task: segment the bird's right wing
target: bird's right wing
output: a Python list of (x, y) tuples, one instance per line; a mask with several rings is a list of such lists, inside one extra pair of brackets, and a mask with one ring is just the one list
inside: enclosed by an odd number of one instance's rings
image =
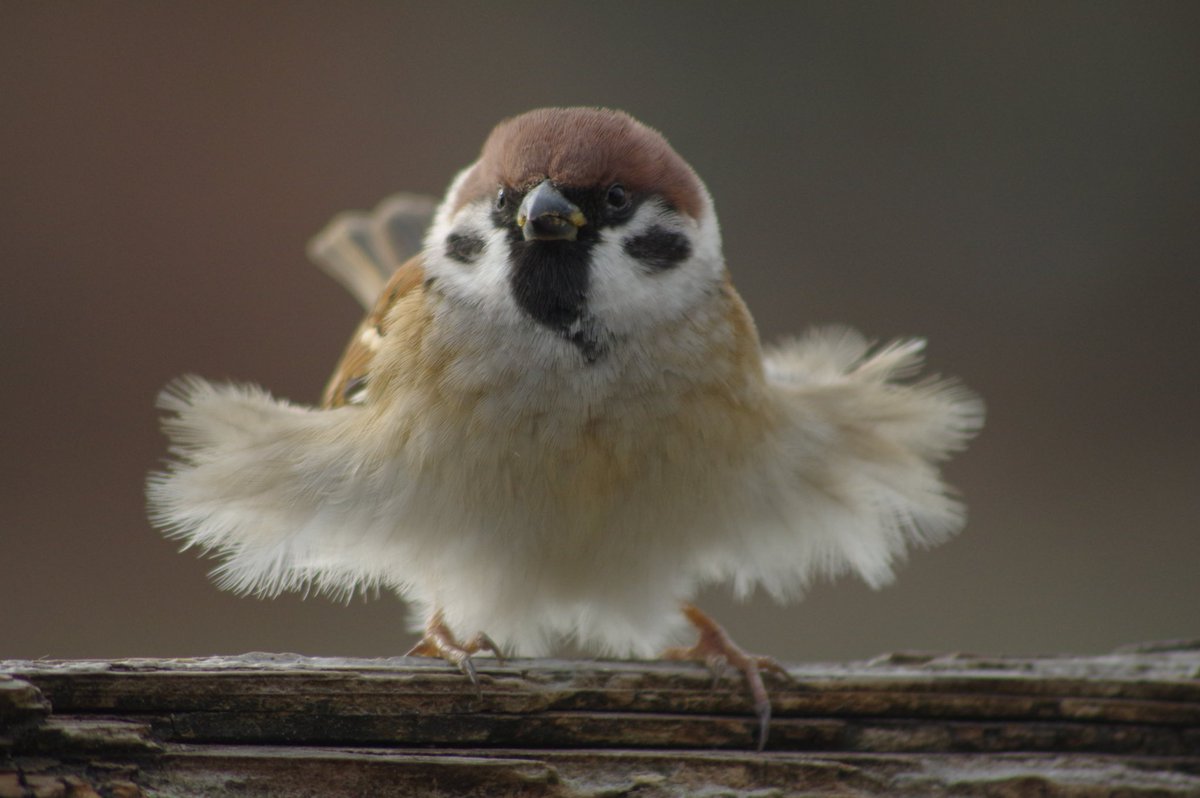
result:
[(370, 213), (349, 211), (339, 214), (309, 242), (308, 256), (349, 291), (368, 312), (351, 339), (323, 393), (321, 405), (327, 409), (361, 403), (365, 398), (370, 368), (383, 336), (387, 334), (388, 315), (393, 306), (422, 283), (423, 271), (419, 256), (423, 238), (436, 210), (436, 199), (423, 195), (400, 193), (385, 199)]
[(345, 353), (326, 392), (322, 408), (305, 407), (279, 399), (254, 386), (210, 383), (195, 376), (174, 381), (158, 398), (173, 456), (164, 469), (149, 476), (147, 492), (151, 520), (169, 536), (214, 554), (224, 561), (214, 574), (223, 588), (272, 595), (283, 590), (313, 588), (343, 595), (387, 581), (386, 546), (378, 541), (392, 529), (377, 529), (370, 514), (372, 474), (381, 460), (371, 455), (378, 436), (372, 435), (365, 415), (340, 406), (354, 403), (371, 367), (379, 339), (392, 327), (420, 323), (417, 314), (396, 313), (396, 303), (417, 298), (424, 278), (419, 256), (400, 265), (400, 259), (418, 250), (434, 201), (402, 194), (385, 201), (373, 214), (342, 214), (311, 242), (309, 254), (370, 310)]
[(390, 314), (393, 307), (412, 292), (421, 290), (424, 274), (421, 257), (416, 256), (397, 269), (378, 296), (369, 312), (356, 330), (326, 387), (322, 399), (322, 407), (334, 408), (349, 404), (360, 404), (365, 400), (372, 363), (384, 337), (390, 332)]

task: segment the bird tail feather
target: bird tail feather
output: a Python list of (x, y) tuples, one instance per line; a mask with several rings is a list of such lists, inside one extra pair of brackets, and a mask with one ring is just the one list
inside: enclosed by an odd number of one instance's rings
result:
[(399, 193), (385, 199), (371, 212), (342, 212), (309, 242), (307, 249), (309, 258), (351, 293), (366, 310), (372, 307), (386, 283), (398, 267), (421, 250), (424, 235), (432, 220), (437, 201), (429, 196), (406, 193)]

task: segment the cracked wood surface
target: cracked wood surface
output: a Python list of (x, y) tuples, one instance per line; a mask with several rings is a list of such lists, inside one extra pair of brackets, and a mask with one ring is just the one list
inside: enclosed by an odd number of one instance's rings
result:
[(772, 684), (774, 714), (766, 753), (753, 752), (755, 728), (747, 692), (737, 678), (715, 679), (702, 668), (681, 663), (479, 659), (479, 693), (458, 672), (432, 660), (311, 658), (282, 654), (180, 659), (0, 661), (0, 798), (55, 795), (63, 798), (226, 795), (323, 796), (397, 795), (658, 796), (706, 795), (817, 796), (1200, 796), (1200, 642), (1139, 646), (1096, 657), (1007, 658), (900, 653), (861, 663), (790, 665), (795, 684)]

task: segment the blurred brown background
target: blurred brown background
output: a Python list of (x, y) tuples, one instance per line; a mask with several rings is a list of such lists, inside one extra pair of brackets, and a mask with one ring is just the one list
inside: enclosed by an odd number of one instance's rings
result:
[(255, 381), (293, 400), (314, 401), (359, 315), (349, 296), (304, 260), (304, 243), (338, 210), (368, 207), (399, 188), (439, 194), (500, 118), (548, 103), (620, 106), (664, 132), (706, 180), (719, 205), (730, 266), (767, 340), (819, 323), (848, 322), (874, 336), (927, 335), (933, 369), (960, 376), (989, 401), (987, 430), (948, 470), (972, 507), (966, 533), (936, 550), (915, 553), (892, 588), (876, 593), (851, 580), (816, 587), (801, 606), (735, 605), (719, 590), (701, 599), (747, 646), (793, 659), (838, 659), (909, 647), (1003, 653), (1096, 652), (1133, 641), (1198, 635), (1200, 614), (1200, 48), (1198, 3), (555, 3), (6, 3), (0, 4), (0, 333), (3, 477), (0, 490), (0, 657), (191, 655), (275, 649), (327, 655), (394, 655), (408, 647), (401, 605), (392, 597), (342, 606), (321, 598), (262, 601), (219, 593), (204, 576), (211, 564), (161, 538), (143, 518), (143, 477), (165, 454), (152, 403), (160, 386), (182, 372)]

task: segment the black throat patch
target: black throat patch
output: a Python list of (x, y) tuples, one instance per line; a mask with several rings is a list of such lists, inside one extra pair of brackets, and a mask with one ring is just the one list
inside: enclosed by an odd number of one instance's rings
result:
[(513, 266), (510, 279), (514, 297), (519, 307), (540, 324), (552, 330), (576, 346), (588, 362), (594, 362), (605, 353), (603, 337), (587, 314), (587, 298), (590, 275), (590, 256), (595, 240), (583, 239), (572, 241), (527, 241), (515, 236), (510, 241), (511, 262)]

